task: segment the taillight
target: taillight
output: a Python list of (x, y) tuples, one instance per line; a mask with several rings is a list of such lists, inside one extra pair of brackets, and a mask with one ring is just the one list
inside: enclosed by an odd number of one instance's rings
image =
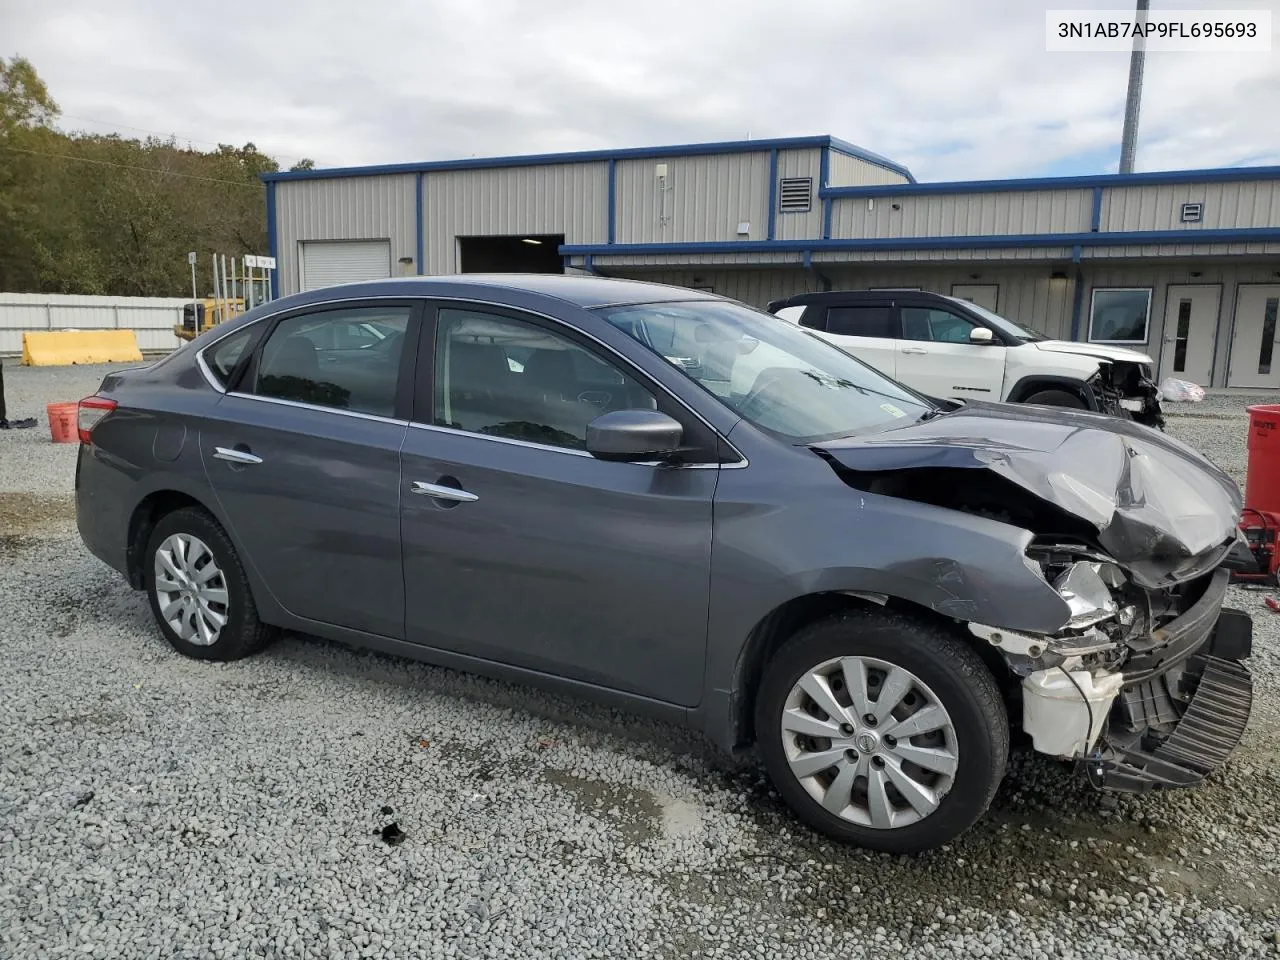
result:
[(77, 423), (79, 438), (82, 443), (91, 443), (91, 431), (107, 414), (117, 408), (116, 401), (96, 396), (92, 396), (79, 401), (77, 415)]

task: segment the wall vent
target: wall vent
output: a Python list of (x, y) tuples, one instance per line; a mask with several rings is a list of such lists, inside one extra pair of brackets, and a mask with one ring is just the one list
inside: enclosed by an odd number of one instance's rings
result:
[(1197, 223), (1202, 221), (1203, 217), (1203, 204), (1199, 202), (1189, 202), (1181, 204), (1181, 222), (1186, 223)]
[(812, 188), (813, 178), (782, 178), (779, 182), (779, 212), (808, 212), (811, 208)]

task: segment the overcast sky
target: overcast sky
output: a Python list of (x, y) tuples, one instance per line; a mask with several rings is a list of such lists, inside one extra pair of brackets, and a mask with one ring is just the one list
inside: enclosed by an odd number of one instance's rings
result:
[[(201, 5), (162, 0), (0, 0), (0, 55), (31, 58), (63, 111), (62, 127), (135, 136), (172, 133), (196, 146), (252, 141), (286, 166), (304, 156), (328, 166), (829, 133), (904, 163), (922, 180), (1104, 172), (1117, 168), (1128, 55), (1046, 53), (1044, 8), (1080, 6), (1067, 0), (1044, 4), (1018, 0), (317, 0), (227, 0)], [(1280, 162), (1280, 47), (1273, 54), (1149, 54), (1137, 167), (1142, 170)], [(1280, 0), (1153, 0), (1157, 9), (1269, 8), (1280, 28)]]

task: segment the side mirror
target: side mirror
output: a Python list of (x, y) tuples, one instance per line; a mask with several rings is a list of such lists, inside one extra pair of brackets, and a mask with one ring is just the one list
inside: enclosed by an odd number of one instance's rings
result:
[(970, 330), (969, 337), (969, 342), (977, 344), (987, 344), (992, 343), (994, 338), (993, 333), (989, 328), (981, 327), (975, 327)]
[(586, 450), (598, 459), (621, 462), (655, 460), (661, 459), (677, 451), (681, 445), (683, 428), (675, 419), (661, 412), (652, 410), (620, 410), (601, 415), (587, 425)]

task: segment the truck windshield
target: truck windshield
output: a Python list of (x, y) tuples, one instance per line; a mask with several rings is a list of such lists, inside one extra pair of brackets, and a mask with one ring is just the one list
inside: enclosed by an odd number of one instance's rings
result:
[(1026, 342), (1044, 341), (1051, 338), (1038, 331), (1015, 323), (973, 302), (956, 298), (950, 297), (954, 302), (962, 304), (969, 310), (977, 314), (987, 321), (988, 325), (1020, 340)]
[(751, 423), (790, 442), (807, 443), (874, 431), (918, 421), (936, 408), (930, 402), (834, 346), (799, 327), (733, 302), (709, 300), (653, 303), (600, 309), (599, 313), (615, 327), (645, 345)]

